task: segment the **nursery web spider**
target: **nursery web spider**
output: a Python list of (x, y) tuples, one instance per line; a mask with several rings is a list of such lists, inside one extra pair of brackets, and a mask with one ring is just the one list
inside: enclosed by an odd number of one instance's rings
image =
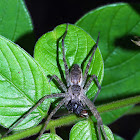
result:
[[(96, 99), (101, 89), (101, 87), (98, 80), (96, 75), (93, 74), (87, 82), (86, 84), (86, 81), (89, 69), (93, 56), (98, 46), (99, 36), (98, 34), (98, 36), (95, 47), (94, 48), (91, 56), (86, 67), (86, 69), (83, 77), (82, 72), (82, 71), (79, 65), (78, 64), (74, 64), (70, 72), (66, 61), (65, 55), (64, 40), (67, 34), (68, 24), (67, 25), (66, 30), (63, 36), (62, 41), (63, 59), (65, 70), (66, 80), (67, 88), (64, 84), (56, 75), (53, 75), (49, 81), (49, 82), (54, 78), (59, 84), (65, 93), (61, 93), (57, 94), (47, 95), (43, 97), (38, 101), (36, 105), (31, 108), (25, 115), (16, 122), (18, 123), (14, 123), (4, 136), (6, 135), (13, 130), (14, 126), (15, 127), (25, 118), (35, 109), (42, 103), (45, 99), (52, 98), (56, 97), (63, 98), (59, 103), (48, 116), (47, 120), (46, 120), (42, 129), (40, 132), (38, 139), (39, 140), (43, 134), (49, 122), (52, 117), (62, 105), (65, 105), (68, 110), (80, 116), (84, 116), (83, 112), (86, 105), (87, 106), (97, 120), (97, 128), (99, 140), (101, 140), (101, 129), (104, 136), (105, 140), (108, 140), (106, 133), (104, 129), (102, 120), (94, 104), (94, 102)], [(98, 88), (98, 92), (97, 92), (93, 101), (92, 103), (86, 96), (85, 93), (87, 92), (90, 85), (93, 80), (95, 80)]]

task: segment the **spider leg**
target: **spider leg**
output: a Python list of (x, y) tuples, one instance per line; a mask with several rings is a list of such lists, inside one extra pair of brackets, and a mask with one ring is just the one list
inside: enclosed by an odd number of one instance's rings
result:
[(70, 86), (70, 82), (69, 73), (69, 69), (66, 61), (65, 52), (64, 44), (64, 40), (66, 36), (68, 27), (68, 25), (67, 23), (66, 30), (62, 39), (62, 43), (63, 57), (64, 65), (65, 69), (66, 81), (68, 88)]
[(29, 109), (29, 111), (22, 116), (14, 123), (9, 127), (9, 130), (1, 137), (4, 137), (9, 133), (21, 122), (35, 109), (46, 99), (50, 98), (59, 97), (65, 97), (66, 94), (64, 93), (59, 93), (57, 94), (47, 95), (41, 98), (33, 107)]
[(98, 36), (95, 47), (94, 48), (92, 54), (86, 67), (85, 74), (84, 72), (84, 77), (82, 83), (82, 88), (84, 86), (86, 81), (89, 69), (92, 59), (96, 50), (98, 46), (99, 37), (100, 33), (99, 32)]
[(99, 113), (93, 103), (85, 96), (83, 96), (83, 101), (87, 106), (90, 110), (97, 120), (97, 126), (98, 132), (99, 140), (101, 140), (101, 130), (102, 130), (105, 140), (108, 140), (106, 133), (104, 129), (102, 119)]
[(65, 97), (64, 99), (60, 101), (60, 102), (54, 109), (50, 114), (45, 122), (43, 127), (41, 131), (40, 132), (38, 139), (39, 140), (40, 140), (41, 137), (46, 129), (47, 126), (52, 117), (57, 111), (65, 102), (67, 99)]
[(93, 80), (95, 79), (96, 83), (98, 87), (98, 91), (95, 96), (93, 100), (93, 104), (94, 103), (101, 89), (101, 85), (99, 83), (97, 76), (93, 74), (90, 78), (86, 85), (85, 85), (84, 89), (85, 93), (87, 92), (90, 85)]
[(54, 77), (55, 79), (59, 84), (64, 91), (67, 92), (67, 88), (66, 87), (63, 83), (58, 77), (59, 76), (54, 75), (50, 78), (49, 82), (51, 82), (51, 81)]

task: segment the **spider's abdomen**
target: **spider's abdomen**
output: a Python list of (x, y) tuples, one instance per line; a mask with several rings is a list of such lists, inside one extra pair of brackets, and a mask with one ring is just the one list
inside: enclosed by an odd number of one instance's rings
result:
[(66, 107), (67, 107), (68, 110), (75, 113), (75, 114), (80, 116), (82, 111), (83, 111), (84, 107), (81, 102), (75, 101), (76, 100), (73, 100), (69, 101), (69, 102)]

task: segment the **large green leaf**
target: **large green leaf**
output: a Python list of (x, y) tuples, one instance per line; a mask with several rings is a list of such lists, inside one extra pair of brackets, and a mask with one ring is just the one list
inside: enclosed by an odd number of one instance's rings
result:
[(13, 0), (1, 0), (0, 3), (0, 35), (1, 35), (13, 41), (18, 43), (19, 44), (23, 47), (31, 51), (33, 48), (34, 42), (35, 40), (33, 32), (33, 28), (31, 19), (26, 7), (23, 1), (24, 0)]
[[(83, 140), (97, 140), (97, 131), (96, 131), (97, 129), (93, 123), (92, 121), (88, 120), (84, 121), (79, 122), (73, 126), (73, 127), (70, 133), (70, 140), (80, 140), (78, 139)], [(104, 126), (105, 131), (108, 138), (108, 140), (114, 140), (113, 135), (110, 129), (106, 126)]]
[[(35, 51), (34, 56), (35, 58), (42, 67), (44, 70), (46, 75), (49, 76), (56, 75), (64, 81), (64, 72), (64, 65), (63, 61), (61, 39), (66, 29), (66, 24), (65, 24), (57, 26), (53, 31), (52, 31), (45, 34), (37, 41), (37, 43), (35, 47)], [(69, 68), (71, 68), (73, 64), (77, 64), (81, 65), (85, 61), (83, 69), (85, 69), (85, 64), (86, 66), (88, 59), (89, 61), (89, 57), (87, 58), (88, 55), (92, 48), (95, 43), (91, 37), (85, 32), (82, 29), (70, 24), (68, 26), (68, 31), (65, 40), (64, 39), (65, 45), (65, 52), (68, 65)], [(103, 63), (101, 54), (98, 48), (97, 48), (96, 52), (93, 58), (89, 72), (89, 74), (94, 74), (98, 76), (98, 79), (101, 84), (103, 77)], [(93, 82), (90, 87), (90, 89), (87, 93), (88, 97), (90, 98), (94, 97), (94, 96), (98, 89), (95, 83)], [(51, 87), (52, 93), (55, 93), (60, 92), (58, 86), (52, 82), (51, 83)]]
[[(8, 127), (14, 122), (28, 110), (43, 96), (50, 93), (48, 81), (46, 77), (41, 68), (31, 56), (26, 52), (18, 46), (7, 39), (1, 36), (0, 37), (0, 124), (6, 127)], [(42, 104), (17, 126), (16, 129), (22, 129), (29, 128), (29, 127), (37, 125), (42, 119), (45, 116), (50, 104), (50, 100), (45, 100), (43, 104)]]
[[(96, 9), (90, 12), (85, 15), (78, 21), (77, 21), (76, 25), (81, 27), (86, 31), (95, 39), (99, 31), (100, 35), (99, 47), (103, 56), (105, 69), (105, 74), (104, 79), (102, 85), (102, 89), (97, 99), (97, 103), (109, 102), (112, 101), (125, 98), (134, 95), (139, 94), (140, 90), (140, 85), (139, 87), (140, 79), (140, 67), (139, 63), (140, 57), (140, 48), (133, 44), (130, 39), (135, 35), (140, 36), (140, 15), (138, 12), (140, 8), (140, 5), (132, 5), (125, 3), (119, 3), (105, 6)], [(110, 122), (113, 121), (126, 112), (127, 108), (123, 109), (123, 108), (118, 111), (113, 111), (109, 114), (104, 113), (105, 119), (110, 117), (107, 115), (109, 115), (113, 118), (110, 118)], [(117, 112), (117, 117), (113, 115)]]

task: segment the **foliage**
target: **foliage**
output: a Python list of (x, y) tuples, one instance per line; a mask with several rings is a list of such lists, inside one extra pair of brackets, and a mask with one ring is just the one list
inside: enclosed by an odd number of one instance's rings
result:
[[(100, 32), (99, 48), (97, 50), (91, 64), (89, 75), (96, 74), (102, 87), (101, 93), (94, 104), (99, 105), (97, 108), (103, 119), (104, 124), (109, 124), (111, 123), (123, 115), (135, 104), (140, 102), (140, 94), (139, 96), (140, 88), (139, 84), (140, 82), (140, 65), (138, 65), (140, 58), (139, 47), (132, 43), (130, 39), (134, 36), (140, 36), (140, 16), (137, 11), (140, 7), (139, 5), (135, 5), (124, 3), (116, 3), (118, 4), (107, 5), (96, 9), (88, 13), (78, 20), (75, 25), (69, 24), (68, 29), (68, 33), (65, 39), (65, 45), (66, 57), (69, 67), (76, 63), (80, 65), (81, 64), (83, 71), (91, 54), (90, 51), (94, 45), (99, 32)], [(27, 111), (42, 97), (47, 94), (58, 93), (62, 91), (56, 83), (52, 82), (49, 85), (48, 78), (55, 73), (65, 84), (64, 67), (62, 53), (62, 37), (66, 28), (66, 24), (59, 25), (54, 30), (43, 35), (37, 42), (35, 46), (34, 59), (25, 51), (14, 43), (17, 43), (25, 48), (25, 46), (30, 46), (30, 52), (35, 41), (31, 19), (24, 3), (22, 0), (16, 0), (16, 2), (4, 0), (0, 2), (0, 52), (0, 124), (5, 127), (8, 127)], [(91, 119), (85, 120), (74, 115), (69, 115), (67, 116), (63, 116), (56, 120), (50, 121), (46, 129), (50, 129), (53, 133), (55, 128), (72, 124), (79, 122), (74, 125), (70, 133), (70, 139), (83, 139), (88, 136), (89, 140), (96, 139), (97, 135), (95, 130), (97, 125), (94, 125), (96, 121), (92, 115)], [(50, 105), (50, 102), (55, 100), (54, 99), (50, 99), (45, 101), (15, 128), (12, 135), (2, 138), (2, 140), (19, 139), (30, 136), (39, 132), (42, 126), (43, 125), (36, 126), (46, 115)], [(98, 89), (95, 83), (93, 82), (87, 94), (88, 98), (93, 99)], [(110, 140), (115, 139), (123, 139), (115, 134), (113, 139), (111, 130), (105, 125), (105, 129)], [(41, 139), (61, 139), (60, 137), (54, 134), (44, 134)], [(139, 132), (136, 136), (136, 139), (139, 135)], [(18, 133), (14, 134), (16, 130)], [(18, 131), (19, 130), (24, 130), (26, 131)], [(24, 129), (29, 128), (28, 130)]]

